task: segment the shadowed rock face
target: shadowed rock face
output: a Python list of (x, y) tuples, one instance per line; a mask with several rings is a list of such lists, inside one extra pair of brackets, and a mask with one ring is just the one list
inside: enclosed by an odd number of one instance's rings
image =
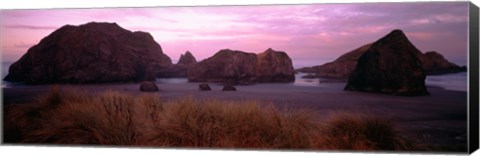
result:
[(292, 66), (292, 61), (289, 57), (285, 52), (278, 52), (274, 50), (270, 48), (264, 52), (257, 55), (256, 76), (256, 82), (291, 82), (295, 80), (294, 73), (293, 64)]
[(219, 51), (211, 57), (199, 62), (193, 66), (188, 72), (188, 80), (192, 82), (219, 82), (242, 83), (247, 83), (255, 81), (255, 71), (257, 59), (256, 54), (237, 51), (226, 49)]
[(465, 66), (461, 67), (455, 64), (450, 62), (447, 60), (440, 54), (434, 51), (430, 51), (423, 54), (418, 54), (419, 58), (422, 63), (422, 67), (426, 73), (426, 74), (431, 75), (442, 74), (449, 73), (462, 72), (466, 71), (466, 67)]
[(195, 58), (190, 51), (186, 51), (186, 53), (181, 55), (177, 64), (182, 65), (191, 65), (197, 63), (197, 62)]
[(306, 67), (295, 70), (299, 72), (311, 73), (315, 73), (315, 77), (330, 78), (335, 78), (344, 79), (348, 78), (348, 77), (355, 68), (355, 67), (360, 56), (364, 54), (372, 44), (370, 43), (342, 55), (340, 57), (333, 61), (322, 65), (310, 67)]
[(145, 92), (154, 92), (159, 91), (159, 89), (157, 85), (156, 86), (155, 82), (151, 81), (143, 81), (140, 86), (140, 91)]
[(67, 25), (60, 28), (41, 40), (38, 44), (32, 47), (16, 62), (11, 65), (9, 69), (9, 73), (4, 79), (8, 81), (17, 81), (32, 84), (65, 83), (90, 83), (113, 82), (138, 81), (148, 80), (152, 79), (157, 70), (171, 65), (171, 61), (169, 57), (163, 54), (161, 47), (157, 44), (149, 33), (141, 32), (132, 32), (122, 28), (115, 23), (98, 23), (93, 22), (82, 25), (76, 26)]
[[(310, 67), (306, 67), (294, 70), (298, 72), (309, 73), (314, 73), (315, 77), (330, 78), (345, 79), (349, 77), (349, 76), (355, 68), (360, 57), (362, 55), (373, 45), (370, 43), (344, 54), (335, 60), (321, 65)], [(424, 54), (420, 52), (416, 54), (419, 58), (422, 64), (422, 68), (427, 75), (431, 75), (451, 73), (461, 72), (466, 71), (466, 66), (461, 67), (457, 65), (446, 60), (440, 53), (434, 52), (427, 52)]]
[(425, 80), (426, 76), (422, 68), (422, 65), (417, 55), (420, 51), (410, 42), (401, 30), (395, 30), (384, 37), (372, 44), (372, 45), (359, 59), (355, 69), (353, 71), (349, 77), (345, 90), (376, 92), (387, 93), (399, 95), (407, 95), (412, 96), (429, 94), (425, 85)]
[(253, 53), (248, 53), (226, 49), (218, 52), (213, 56), (202, 61), (194, 65), (188, 72), (188, 79), (192, 82), (216, 82), (238, 84), (249, 84), (257, 82), (290, 82), (294, 81), (294, 72), (292, 62), (288, 55), (284, 52), (279, 52), (269, 49), (264, 52), (257, 55)]
[(197, 63), (196, 59), (195, 58), (191, 52), (187, 51), (186, 53), (181, 55), (179, 60), (177, 64), (174, 64), (168, 67), (161, 69), (156, 75), (156, 77), (164, 78), (181, 77), (187, 77), (187, 72), (193, 65)]

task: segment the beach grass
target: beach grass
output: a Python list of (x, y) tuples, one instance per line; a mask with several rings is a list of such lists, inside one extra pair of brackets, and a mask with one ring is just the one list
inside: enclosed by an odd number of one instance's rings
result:
[(236, 148), (247, 149), (276, 149), (331, 150), (416, 150), (411, 142), (404, 138), (396, 128), (393, 120), (362, 114), (356, 114), (345, 112), (338, 112), (326, 119), (318, 119), (317, 113), (308, 109), (280, 109), (271, 104), (251, 100), (237, 101), (229, 101), (212, 99), (200, 100), (188, 96), (180, 99), (164, 101), (157, 94), (147, 93), (136, 95), (114, 91), (110, 91), (94, 94), (83, 91), (62, 86), (54, 86), (49, 93), (39, 97), (30, 103), (9, 105), (5, 108), (4, 127), (4, 143), (11, 143), (90, 145), (110, 145), (152, 147)]

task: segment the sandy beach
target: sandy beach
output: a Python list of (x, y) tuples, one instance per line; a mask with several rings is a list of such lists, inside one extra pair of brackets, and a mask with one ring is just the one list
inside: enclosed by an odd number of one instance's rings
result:
[[(406, 97), (372, 93), (355, 92), (343, 91), (344, 82), (338, 82), (322, 83), (317, 86), (302, 86), (290, 84), (273, 83), (259, 84), (244, 86), (236, 86), (237, 91), (221, 91), (223, 85), (210, 83), (212, 91), (198, 91), (198, 83), (180, 83), (176, 84), (156, 82), (161, 91), (153, 93), (143, 93), (139, 91), (139, 83), (117, 84), (77, 85), (67, 85), (73, 88), (86, 91), (93, 94), (105, 91), (115, 91), (126, 92), (134, 94), (155, 94), (166, 100), (173, 100), (188, 96), (199, 99), (244, 100), (254, 100), (264, 103), (271, 103), (281, 108), (306, 108), (316, 111), (321, 116), (325, 115), (326, 118), (331, 113), (341, 111), (367, 113), (392, 118), (396, 121), (397, 125), (409, 138), (420, 142), (434, 145), (461, 149), (466, 148), (467, 104), (467, 92), (445, 90), (438, 87), (427, 87), (431, 94), (430, 96)], [(5, 105), (17, 103), (23, 103), (33, 99), (33, 97), (47, 93), (52, 85), (40, 85), (38, 86), (19, 86), (3, 88), (3, 99)]]

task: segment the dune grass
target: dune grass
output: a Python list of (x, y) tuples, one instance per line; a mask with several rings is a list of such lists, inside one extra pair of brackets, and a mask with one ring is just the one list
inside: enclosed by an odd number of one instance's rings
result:
[(391, 120), (365, 115), (354, 115), (347, 113), (338, 113), (325, 120), (318, 120), (315, 112), (305, 109), (279, 109), (270, 104), (265, 104), (254, 101), (239, 101), (199, 100), (189, 97), (176, 100), (164, 101), (154, 94), (148, 93), (135, 96), (131, 94), (111, 91), (93, 95), (86, 92), (64, 87), (56, 86), (47, 94), (28, 104), (9, 105), (6, 109), (4, 120), (4, 143), (35, 143), (91, 145), (109, 145), (179, 147), (241, 148), (246, 149), (302, 149), (355, 150), (413, 150), (413, 146), (401, 136)]

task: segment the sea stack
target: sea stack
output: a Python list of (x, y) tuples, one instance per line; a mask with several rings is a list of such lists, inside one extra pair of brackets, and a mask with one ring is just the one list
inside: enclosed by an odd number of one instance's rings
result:
[(164, 78), (183, 77), (187, 77), (187, 72), (193, 65), (197, 63), (196, 59), (190, 51), (186, 51), (185, 54), (181, 54), (181, 55), (178, 62), (177, 63), (165, 68), (161, 69), (156, 75), (156, 77), (160, 78)]
[(276, 51), (270, 48), (259, 54), (245, 52), (227, 49), (221, 50), (209, 58), (195, 64), (189, 71), (187, 76), (190, 82), (205, 82), (228, 83), (238, 85), (250, 84), (260, 82), (294, 82), (294, 71), (292, 61), (286, 53), (281, 51)]
[(198, 62), (197, 61), (196, 59), (190, 51), (186, 51), (185, 54), (183, 54), (181, 55), (177, 64), (178, 65), (188, 65), (186, 66), (192, 65)]
[(125, 82), (129, 81), (140, 82), (146, 80), (152, 80), (157, 71), (172, 64), (170, 58), (164, 54), (159, 44), (155, 42), (153, 38), (149, 33), (137, 31), (133, 32), (125, 29), (114, 23), (103, 23), (92, 22), (78, 26), (66, 25), (56, 30), (32, 47), (17, 61), (10, 66), (8, 75), (5, 78), (6, 81), (15, 81), (30, 84), (71, 83), (91, 83), (114, 82)]
[(426, 88), (425, 83), (426, 76), (422, 68), (422, 65), (417, 55), (420, 51), (412, 44), (401, 30), (395, 30), (372, 44), (370, 48), (362, 55), (361, 55), (355, 68), (349, 77), (345, 90), (356, 91), (378, 92), (398, 95), (413, 96), (428, 95), (429, 93)]
[(257, 55), (256, 82), (291, 82), (295, 80), (294, 74), (294, 70), (292, 61), (288, 55), (284, 52), (280, 51), (275, 51), (270, 48), (263, 52)]

